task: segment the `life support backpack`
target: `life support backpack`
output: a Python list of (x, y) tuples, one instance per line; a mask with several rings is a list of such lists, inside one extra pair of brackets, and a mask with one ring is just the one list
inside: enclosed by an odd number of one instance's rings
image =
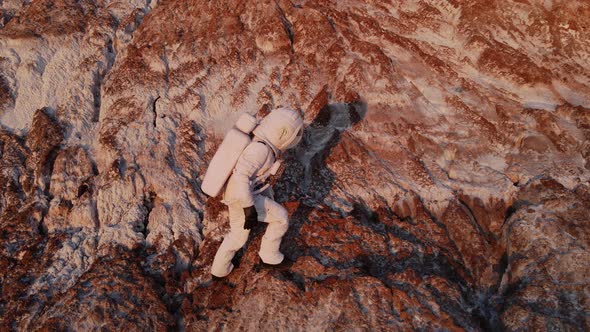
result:
[(212, 159), (204, 176), (201, 186), (201, 190), (206, 194), (212, 197), (216, 197), (220, 192), (231, 175), (243, 150), (250, 144), (252, 140), (249, 134), (254, 130), (257, 125), (256, 118), (249, 114), (242, 114), (236, 122), (233, 128), (228, 131)]

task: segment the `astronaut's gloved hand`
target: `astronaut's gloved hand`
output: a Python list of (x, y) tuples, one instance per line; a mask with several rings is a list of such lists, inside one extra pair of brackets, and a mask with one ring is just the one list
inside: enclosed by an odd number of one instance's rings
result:
[(255, 226), (258, 221), (258, 215), (256, 210), (254, 206), (252, 206), (244, 208), (245, 221), (244, 225), (244, 229), (249, 230)]

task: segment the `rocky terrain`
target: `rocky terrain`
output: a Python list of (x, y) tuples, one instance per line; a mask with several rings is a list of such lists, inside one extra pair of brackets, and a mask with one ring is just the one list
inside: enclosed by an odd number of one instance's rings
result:
[[(0, 0), (0, 330), (5, 331), (72, 330), (229, 330), (284, 330), (295, 331), (354, 330), (527, 330), (582, 331), (590, 329), (590, 7), (588, 1), (548, 0), (261, 1), (149, 0), (118, 1), (98, 0)], [(290, 227), (281, 248), (291, 263), (272, 269), (259, 265), (257, 251), (265, 226), (261, 223), (235, 261), (240, 264), (225, 281), (211, 281), (210, 263), (228, 227), (226, 207), (199, 191), (200, 179), (225, 132), (243, 111), (261, 116), (278, 105), (296, 107), (305, 113), (306, 127), (301, 145), (285, 155), (286, 169), (275, 180), (276, 197), (290, 212)]]

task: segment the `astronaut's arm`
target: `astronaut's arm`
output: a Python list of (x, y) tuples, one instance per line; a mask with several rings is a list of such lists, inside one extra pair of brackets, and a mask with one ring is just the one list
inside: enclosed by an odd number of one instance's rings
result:
[(255, 142), (249, 145), (242, 153), (235, 167), (232, 181), (234, 182), (232, 197), (235, 197), (240, 203), (243, 208), (249, 207), (254, 205), (254, 199), (250, 182), (259, 169), (263, 166), (268, 154), (268, 148), (262, 143)]

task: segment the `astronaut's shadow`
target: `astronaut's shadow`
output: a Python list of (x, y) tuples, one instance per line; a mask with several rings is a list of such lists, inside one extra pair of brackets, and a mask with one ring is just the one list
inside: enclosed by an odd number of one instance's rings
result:
[(302, 141), (295, 149), (287, 151), (284, 160), (286, 166), (285, 170), (274, 186), (275, 200), (282, 204), (289, 202), (299, 202), (295, 212), (291, 213), (289, 230), (282, 240), (281, 251), (294, 262), (298, 257), (308, 254), (309, 248), (300, 239), (301, 228), (309, 219), (310, 213), (319, 206), (324, 204), (324, 200), (329, 195), (337, 176), (327, 167), (326, 162), (332, 151), (340, 142), (344, 132), (363, 120), (367, 111), (367, 103), (360, 101), (349, 103), (332, 103), (323, 107), (312, 122), (304, 130)]

